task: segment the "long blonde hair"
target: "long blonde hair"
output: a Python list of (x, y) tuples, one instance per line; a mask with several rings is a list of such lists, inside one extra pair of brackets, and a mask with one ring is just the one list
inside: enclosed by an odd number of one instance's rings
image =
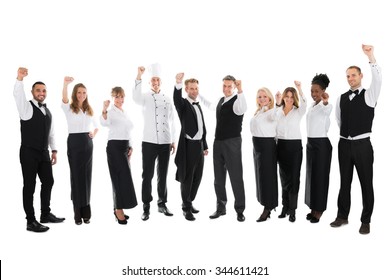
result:
[[(81, 83), (79, 83), (74, 86), (72, 93), (70, 107), (73, 112), (77, 114), (79, 113), (80, 109), (78, 105), (77, 94), (77, 92), (79, 88), (82, 88), (86, 89), (86, 87)], [(84, 100), (82, 105), (81, 107), (82, 111), (87, 113), (89, 116), (93, 116), (93, 110), (90, 105), (88, 101), (88, 94), (85, 100)]]
[(256, 96), (256, 100), (257, 110), (255, 111), (255, 115), (262, 109), (258, 101), (258, 95), (260, 92), (264, 92), (269, 99), (270, 101), (269, 105), (266, 107), (268, 107), (265, 111), (269, 110), (270, 109), (274, 108), (274, 98), (270, 90), (266, 87), (261, 87), (257, 92)]

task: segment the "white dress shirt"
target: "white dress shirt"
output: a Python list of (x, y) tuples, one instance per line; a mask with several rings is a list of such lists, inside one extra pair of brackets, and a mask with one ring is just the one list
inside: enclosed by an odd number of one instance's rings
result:
[[(364, 95), (366, 104), (370, 107), (375, 108), (377, 101), (379, 97), (382, 81), (382, 77), (381, 68), (375, 63), (370, 63), (371, 69), (372, 79), (370, 87), (366, 90)], [(339, 96), (336, 102), (335, 113), (336, 118), (339, 128), (341, 124), (341, 120), (340, 97), (342, 96)], [(365, 134), (358, 135), (354, 137), (347, 137), (351, 140), (356, 140), (365, 138), (369, 137), (371, 133), (363, 133)], [(353, 92), (349, 97), (350, 101), (356, 96)], [(358, 88), (360, 94), (363, 89), (362, 86)], [(339, 136), (343, 139), (345, 137)]]
[(276, 108), (271, 109), (266, 111), (264, 107), (263, 108), (256, 112), (256, 114), (251, 118), (250, 125), (250, 130), (252, 134), (252, 136), (257, 137), (276, 137), (276, 129), (277, 125), (276, 116)]
[(133, 128), (133, 124), (125, 111), (123, 111), (114, 105), (107, 112), (107, 119), (104, 119), (102, 115), (100, 117), (100, 121), (101, 125), (109, 128), (108, 136), (108, 140), (129, 140), (129, 146), (132, 147), (131, 138), (131, 131)]
[(76, 114), (71, 110), (69, 102), (67, 103), (63, 103), (63, 101), (61, 106), (65, 114), (68, 126), (68, 132), (69, 134), (74, 133), (88, 133), (99, 127), (98, 126), (97, 122), (94, 117), (89, 115), (85, 112), (80, 111)]
[[(23, 82), (18, 80), (16, 80), (13, 93), (18, 111), (19, 113), (20, 119), (26, 121), (31, 119), (33, 115), (33, 105), (26, 99)], [(57, 150), (55, 140), (54, 134), (53, 115), (52, 117), (52, 121), (49, 133), (49, 137), (48, 142), (51, 149), (52, 150)], [(32, 103), (39, 109), (40, 109), (43, 114), (46, 115), (46, 111), (44, 107), (39, 107), (38, 102), (37, 100), (33, 99), (32, 98)]]
[(144, 125), (143, 140), (145, 142), (157, 144), (171, 144), (175, 142), (175, 130), (173, 109), (173, 105), (169, 97), (162, 93), (155, 93), (151, 90), (145, 93), (142, 93), (142, 80), (136, 80), (134, 89), (133, 90), (133, 100), (139, 105), (143, 106)]
[(276, 113), (277, 117), (276, 117), (278, 122), (277, 127), (277, 138), (280, 139), (291, 140), (295, 140), (302, 139), (300, 127), (300, 122), (306, 111), (307, 104), (305, 98), (299, 95), (300, 103), (299, 109), (293, 106), (293, 108), (286, 116), (282, 107), (278, 108)]
[[(242, 115), (246, 112), (247, 108), (247, 105), (245, 97), (243, 93), (239, 94), (235, 93), (228, 97), (224, 97), (224, 100), (222, 104), (226, 103), (236, 95), (237, 95), (237, 98), (233, 105), (233, 112), (237, 115)], [(209, 109), (215, 111), (220, 99), (218, 99), (218, 101), (213, 103), (208, 100), (203, 96), (199, 94), (199, 98), (204, 105)]]
[(308, 109), (306, 117), (307, 123), (306, 121), (307, 127), (307, 137), (312, 138), (322, 138), (327, 137), (327, 133), (329, 129), (330, 125), (330, 115), (333, 108), (331, 104), (324, 105), (322, 100), (316, 106), (315, 101)]

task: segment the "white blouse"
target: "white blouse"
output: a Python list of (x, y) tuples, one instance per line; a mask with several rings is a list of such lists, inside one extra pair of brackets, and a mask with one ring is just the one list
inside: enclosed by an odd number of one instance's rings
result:
[(100, 121), (101, 125), (109, 128), (108, 136), (108, 140), (129, 140), (129, 144), (131, 147), (131, 131), (134, 127), (133, 124), (125, 111), (122, 110), (113, 105), (110, 110), (107, 111), (107, 119), (104, 119), (103, 116), (100, 116)]
[(94, 130), (94, 129), (98, 128), (98, 125), (96, 120), (93, 116), (89, 116), (86, 112), (79, 111), (77, 114), (72, 111), (69, 103), (63, 103), (63, 101), (61, 106), (65, 114), (67, 120), (68, 128), (68, 132), (69, 134), (74, 133), (87, 133)]
[(257, 112), (252, 118), (250, 122), (250, 129), (253, 137), (276, 137), (276, 129), (277, 125), (276, 116), (276, 110), (275, 108), (265, 111), (263, 107), (262, 109)]
[(307, 137), (316, 138), (327, 137), (327, 133), (329, 129), (330, 125), (330, 115), (333, 108), (331, 104), (324, 105), (321, 100), (316, 106), (314, 102), (309, 108), (306, 116), (307, 124)]
[(277, 139), (293, 140), (297, 140), (302, 139), (300, 128), (300, 122), (306, 111), (307, 105), (305, 98), (300, 97), (300, 104), (299, 108), (294, 107), (287, 115), (284, 114), (283, 107), (278, 108), (276, 113), (277, 117)]

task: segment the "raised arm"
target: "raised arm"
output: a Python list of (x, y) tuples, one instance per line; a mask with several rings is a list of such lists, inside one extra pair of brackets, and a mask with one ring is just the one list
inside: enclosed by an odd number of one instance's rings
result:
[(141, 66), (138, 67), (138, 69), (135, 84), (133, 91), (133, 98), (134, 102), (140, 105), (142, 105), (144, 101), (142, 93), (142, 75), (143, 75), (145, 71), (145, 67)]
[(23, 84), (23, 80), (28, 74), (28, 69), (23, 67), (20, 67), (17, 72), (17, 80), (14, 87), (14, 91), (13, 93), (18, 111), (19, 113), (19, 117), (23, 120), (28, 120), (32, 117), (33, 113), (33, 109), (30, 103), (30, 102), (27, 101), (25, 93)]
[(298, 108), (300, 115), (304, 115), (306, 111), (307, 105), (306, 100), (303, 93), (301, 85), (301, 82), (296, 80), (294, 83), (298, 90), (300, 105), (299, 103), (299, 108)]
[(182, 83), (184, 75), (184, 73), (178, 73), (176, 76), (176, 84), (174, 88), (174, 92), (173, 97), (174, 104), (179, 115), (180, 115), (180, 111), (181, 112), (184, 105), (184, 101), (182, 95), (182, 87), (183, 87)]
[(68, 104), (69, 103), (68, 92), (68, 85), (73, 82), (74, 78), (73, 77), (65, 76), (64, 79), (62, 95), (62, 100), (64, 104)]
[(241, 80), (236, 80), (235, 83), (237, 90), (237, 99), (234, 103), (233, 106), (233, 110), (236, 115), (242, 115), (246, 112), (247, 108), (247, 105), (245, 97), (243, 93)]
[(382, 76), (380, 67), (376, 64), (376, 60), (374, 56), (374, 47), (371, 45), (366, 45), (362, 44), (362, 49), (365, 55), (368, 57), (371, 68), (372, 80), (369, 88), (366, 92), (370, 93), (365, 95), (366, 104), (371, 107), (375, 107), (380, 93), (382, 81)]

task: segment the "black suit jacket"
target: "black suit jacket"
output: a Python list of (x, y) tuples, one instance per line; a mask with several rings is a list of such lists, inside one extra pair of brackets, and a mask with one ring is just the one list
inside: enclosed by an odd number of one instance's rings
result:
[[(181, 124), (181, 129), (179, 141), (176, 155), (175, 159), (175, 163), (177, 167), (176, 180), (182, 183), (185, 179), (186, 171), (186, 146), (185, 135), (188, 135), (192, 137), (196, 134), (198, 130), (198, 126), (196, 112), (193, 106), (187, 99), (182, 97), (182, 89), (178, 90), (175, 85), (174, 90), (174, 94), (173, 98), (175, 107), (177, 111)], [(206, 150), (208, 149), (206, 138), (206, 129), (202, 110), (200, 110), (202, 116), (203, 128), (203, 134), (202, 139), (203, 145), (203, 149)]]

